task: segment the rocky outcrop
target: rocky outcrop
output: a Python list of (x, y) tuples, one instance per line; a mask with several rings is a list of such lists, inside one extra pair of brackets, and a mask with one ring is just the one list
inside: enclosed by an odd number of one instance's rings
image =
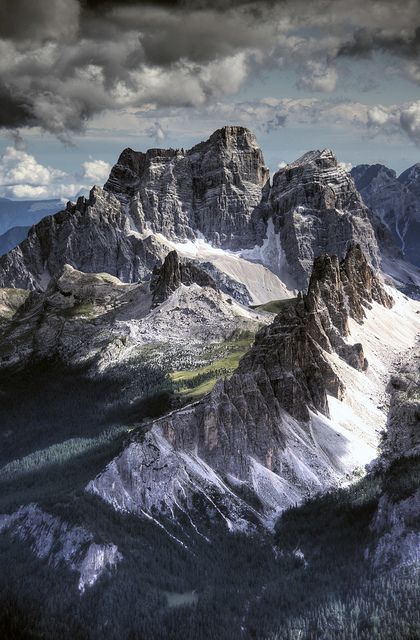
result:
[(420, 342), (405, 356), (405, 362), (396, 374), (392, 374), (388, 387), (391, 397), (386, 431), (382, 444), (380, 462), (387, 466), (402, 456), (406, 457), (420, 455)]
[[(215, 500), (219, 509), (233, 500), (228, 496), (240, 485), (257, 495), (264, 514), (271, 514), (311, 493), (336, 482), (342, 472), (334, 438), (320, 446), (311, 417), (314, 411), (328, 416), (328, 393), (341, 399), (345, 388), (327, 354), (337, 352), (356, 368), (364, 369), (366, 365), (361, 344), (352, 346), (346, 340), (349, 315), (360, 316), (360, 306), (367, 304), (375, 297), (389, 305), (390, 301), (357, 246), (352, 246), (341, 264), (336, 257), (323, 256), (316, 259), (308, 293), (295, 300), (287, 300), (272, 324), (260, 330), (250, 351), (245, 354), (232, 378), (219, 380), (212, 392), (201, 401), (181, 411), (175, 412), (157, 421), (146, 434), (135, 438), (133, 443), (87, 488), (120, 509), (146, 514), (152, 509), (173, 513), (176, 506), (181, 509), (191, 508), (194, 494), (198, 491)], [(362, 256), (361, 268), (353, 282), (352, 273)], [(346, 289), (352, 293), (348, 298)]]
[(255, 243), (256, 233), (252, 223), (257, 218), (264, 188), (269, 188), (269, 173), (254, 135), (248, 129), (237, 126), (227, 126), (214, 132), (208, 140), (197, 145), (188, 151), (151, 149), (144, 153), (124, 149), (104, 188), (129, 207), (130, 214), (140, 232), (146, 229), (161, 233), (170, 239), (178, 239), (204, 237), (214, 245), (229, 248), (243, 248)]
[(380, 219), (392, 235), (394, 241), (401, 251), (404, 257), (415, 265), (420, 266), (420, 253), (418, 249), (420, 237), (420, 172), (419, 165), (415, 165), (404, 172), (397, 179), (396, 172), (379, 163), (374, 165), (358, 165), (352, 169), (351, 174), (364, 201)]
[(181, 258), (175, 250), (167, 255), (161, 267), (156, 267), (153, 271), (150, 287), (153, 297), (153, 305), (159, 304), (165, 300), (182, 284), (188, 286), (195, 283), (202, 287), (210, 287), (217, 290), (217, 285), (208, 273), (195, 264), (192, 260)]
[(257, 334), (253, 349), (241, 361), (238, 373), (254, 370), (262, 365), (270, 381), (275, 382), (276, 396), (282, 407), (296, 419), (308, 421), (310, 408), (328, 415), (327, 393), (340, 398), (344, 387), (323, 354), (336, 352), (353, 367), (362, 370), (368, 368), (361, 344), (351, 345), (343, 339), (349, 335), (348, 322), (349, 316), (361, 321), (365, 316), (364, 308), (374, 300), (389, 308), (393, 302), (368, 264), (359, 245), (352, 245), (341, 262), (334, 256), (321, 256), (315, 259), (307, 294), (298, 296), (297, 301), (286, 301), (272, 325), (263, 329)]
[(379, 538), (374, 548), (371, 556), (368, 550), (366, 556), (370, 558), (376, 569), (407, 567), (420, 567), (420, 537), (419, 526), (420, 504), (420, 488), (409, 497), (398, 501), (392, 501), (386, 493), (380, 498), (376, 514), (371, 526), (372, 532)]
[(49, 565), (53, 567), (63, 564), (70, 570), (79, 574), (78, 587), (82, 594), (87, 587), (92, 587), (102, 575), (113, 568), (122, 560), (122, 556), (117, 547), (113, 543), (99, 544), (95, 542), (93, 534), (85, 528), (70, 525), (59, 518), (45, 512), (37, 504), (30, 504), (20, 508), (17, 512), (10, 515), (0, 515), (0, 533), (6, 532), (14, 538), (30, 546), (32, 551), (38, 558), (47, 560)]
[[(0, 368), (23, 366), (29, 362), (55, 358), (66, 366), (89, 365), (93, 366), (92, 375), (102, 375), (107, 368), (119, 368), (121, 375), (132, 377), (131, 368), (136, 361), (141, 368), (150, 358), (156, 365), (164, 357), (166, 370), (190, 368), (195, 361), (209, 362), (203, 355), (213, 343), (221, 343), (242, 332), (255, 332), (261, 325), (270, 321), (270, 315), (245, 308), (214, 287), (202, 287), (192, 280), (189, 287), (178, 281), (176, 290), (167, 292), (169, 296), (154, 309), (148, 283), (127, 284), (106, 273), (96, 274), (79, 272), (69, 265), (65, 265), (61, 274), (51, 280), (45, 292), (38, 292), (13, 289), (0, 289)], [(187, 260), (187, 274), (194, 273)], [(203, 274), (206, 284), (208, 276)]]
[(46, 288), (51, 278), (60, 274), (66, 263), (81, 271), (98, 273), (105, 272), (115, 276), (125, 282), (134, 282), (148, 277), (152, 268), (167, 252), (168, 248), (151, 235), (143, 237), (139, 235), (120, 203), (113, 195), (94, 186), (88, 199), (81, 197), (76, 204), (68, 203), (66, 210), (45, 218), (31, 229), (26, 240), (10, 252), (0, 258), (0, 286), (15, 287), (42, 290)]
[(346, 171), (337, 164), (336, 157), (330, 149), (320, 151), (311, 151), (292, 163), (281, 169), (274, 175), (270, 198), (275, 234), (279, 233), (281, 245), (288, 270), (300, 289), (305, 289), (308, 284), (314, 258), (325, 253), (343, 258), (350, 242), (358, 242), (371, 265), (379, 267), (380, 259), (378, 247), (371, 221), (369, 211), (362, 201), (351, 178)]

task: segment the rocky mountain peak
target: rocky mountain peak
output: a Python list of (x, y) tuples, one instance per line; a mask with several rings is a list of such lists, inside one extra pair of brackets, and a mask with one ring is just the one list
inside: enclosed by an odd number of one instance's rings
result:
[(311, 274), (314, 258), (322, 254), (337, 255), (340, 260), (345, 256), (349, 242), (355, 241), (361, 245), (369, 263), (377, 267), (380, 261), (379, 251), (370, 217), (370, 212), (364, 204), (349, 174), (339, 165), (333, 152), (327, 148), (322, 151), (310, 151), (294, 162), (281, 169), (274, 175), (270, 199), (275, 230), (280, 234), (280, 239), (288, 269), (300, 289), (306, 289)]
[(405, 171), (398, 177), (398, 181), (403, 184), (416, 196), (420, 198), (420, 163), (416, 163)]
[(337, 159), (334, 153), (331, 149), (326, 148), (322, 150), (313, 150), (306, 153), (295, 161), (287, 165), (288, 169), (300, 167), (308, 165), (316, 166), (322, 169), (333, 168), (337, 167)]
[(153, 305), (159, 304), (165, 300), (182, 284), (189, 286), (194, 283), (204, 287), (207, 286), (217, 290), (217, 285), (211, 276), (192, 261), (186, 258), (180, 257), (175, 249), (166, 255), (163, 265), (153, 270), (150, 287), (153, 295)]
[[(252, 148), (260, 150), (254, 133), (247, 128), (241, 126), (227, 125), (215, 131), (208, 140), (207, 144), (221, 145), (227, 148), (248, 149)], [(196, 149), (197, 147), (192, 148)]]
[(360, 191), (369, 185), (371, 181), (377, 179), (393, 181), (396, 179), (396, 172), (382, 164), (369, 165), (365, 164), (363, 165), (358, 165), (352, 168), (350, 173)]
[(152, 230), (172, 239), (193, 239), (204, 235), (207, 240), (218, 246), (229, 248), (241, 248), (255, 245), (256, 235), (253, 223), (263, 196), (262, 189), (268, 183), (269, 173), (254, 135), (247, 129), (237, 126), (228, 126), (214, 132), (207, 141), (200, 143), (188, 151), (169, 149), (151, 149), (144, 153), (126, 149), (112, 170), (104, 189), (113, 193), (127, 208), (139, 231)]
[(322, 255), (315, 259), (307, 293), (299, 295), (296, 301), (286, 301), (272, 325), (261, 330), (257, 336), (254, 347), (244, 358), (239, 369), (244, 372), (263, 366), (270, 380), (276, 379), (276, 393), (281, 405), (295, 418), (308, 419), (308, 406), (328, 415), (327, 392), (339, 398), (344, 388), (325, 357), (324, 352), (330, 353), (335, 352), (356, 369), (365, 370), (367, 365), (361, 344), (350, 345), (343, 339), (349, 335), (348, 318), (352, 317), (360, 321), (365, 317), (365, 308), (374, 300), (387, 307), (392, 306), (393, 300), (385, 291), (381, 283), (369, 265), (359, 245), (350, 246), (344, 259), (340, 262), (337, 256)]

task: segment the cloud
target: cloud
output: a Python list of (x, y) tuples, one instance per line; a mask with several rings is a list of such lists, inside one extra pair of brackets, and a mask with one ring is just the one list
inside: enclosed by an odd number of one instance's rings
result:
[(357, 132), (362, 136), (366, 135), (371, 137), (382, 136), (389, 138), (394, 137), (408, 139), (416, 145), (420, 145), (420, 101), (389, 105), (373, 105), (351, 100), (332, 98), (328, 99), (310, 98), (286, 98), (280, 99), (272, 97), (254, 101), (229, 103), (225, 102), (212, 105), (201, 111), (201, 117), (205, 119), (218, 117), (226, 122), (233, 122), (268, 133), (283, 126), (294, 127), (329, 124), (329, 126)]
[(157, 145), (158, 145), (162, 144), (166, 137), (166, 134), (159, 122), (154, 122), (153, 125), (148, 128), (146, 134), (147, 132), (148, 137), (152, 138)]
[(333, 67), (328, 66), (319, 62), (309, 61), (306, 64), (301, 76), (298, 80), (297, 84), (299, 88), (309, 89), (310, 91), (321, 92), (332, 92), (336, 86), (338, 78), (338, 71)]
[(103, 184), (107, 179), (109, 175), (111, 169), (111, 165), (107, 162), (102, 160), (92, 160), (85, 161), (83, 164), (84, 173), (83, 178), (88, 181), (92, 184)]
[(420, 84), (418, 65), (420, 34), (417, 0), (408, 0), (396, 9), (392, 0), (355, 0), (349, 5), (348, 0), (270, 0), (229, 0), (162, 0), (154, 3), (138, 0), (36, 0), (0, 0), (0, 127), (11, 129), (38, 126), (67, 142), (96, 115), (125, 109), (164, 108), (204, 108), (227, 96), (235, 95), (247, 80), (270, 69), (288, 70), (296, 75), (297, 85), (307, 92), (330, 92), (339, 87), (343, 72), (342, 60), (386, 52), (397, 73), (414, 83)]
[(339, 166), (343, 169), (349, 174), (353, 166), (351, 162), (338, 162), (338, 166)]
[(74, 38), (78, 32), (81, 6), (77, 0), (31, 0), (3, 0), (0, 4), (0, 37), (19, 41), (32, 40), (44, 41), (53, 39), (57, 40)]
[(65, 173), (59, 170), (44, 166), (37, 162), (33, 156), (24, 151), (8, 146), (0, 159), (0, 184), (3, 186), (9, 186), (24, 183), (31, 185), (45, 184), (46, 185), (56, 180), (64, 177)]
[(414, 140), (418, 144), (420, 145), (420, 101), (415, 103), (404, 109), (400, 113), (400, 126), (410, 139)]
[[(40, 164), (34, 156), (19, 148), (8, 146), (0, 158), (0, 195), (4, 197), (37, 199), (42, 198), (71, 198), (88, 190), (89, 185), (75, 181), (76, 176), (54, 168)], [(102, 161), (93, 161), (85, 163), (87, 171), (91, 170), (91, 175), (85, 175), (84, 178), (91, 178), (96, 168), (96, 175), (108, 165)]]

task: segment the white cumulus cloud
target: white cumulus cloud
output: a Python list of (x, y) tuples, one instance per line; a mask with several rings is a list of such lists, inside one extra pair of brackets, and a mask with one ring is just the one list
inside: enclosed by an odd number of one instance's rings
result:
[(107, 161), (91, 159), (84, 162), (83, 165), (84, 173), (82, 177), (91, 183), (98, 184), (103, 184), (107, 179), (109, 175), (111, 168), (110, 164)]
[[(87, 191), (88, 186), (77, 181), (76, 176), (55, 168), (41, 164), (33, 155), (20, 148), (8, 146), (0, 157), (0, 196), (16, 199), (32, 199), (63, 198), (68, 199)], [(97, 173), (103, 166), (97, 167)]]

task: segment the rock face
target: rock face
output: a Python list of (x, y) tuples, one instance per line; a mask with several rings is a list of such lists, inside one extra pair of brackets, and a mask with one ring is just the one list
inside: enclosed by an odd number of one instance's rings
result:
[(45, 218), (31, 229), (26, 240), (10, 252), (0, 258), (0, 285), (39, 290), (45, 289), (52, 276), (60, 275), (65, 263), (85, 272), (105, 272), (118, 277), (124, 282), (135, 282), (148, 276), (156, 261), (163, 259), (168, 249), (152, 236), (142, 237), (136, 233), (120, 202), (111, 194), (95, 186), (91, 191), (89, 199), (79, 198), (76, 204), (68, 203), (66, 210)]
[(412, 566), (418, 567), (420, 562), (420, 529), (419, 525), (420, 505), (420, 489), (418, 485), (418, 464), (420, 452), (420, 343), (416, 343), (397, 375), (392, 376), (389, 385), (391, 399), (386, 431), (381, 446), (381, 454), (375, 465), (387, 474), (393, 473), (385, 484), (385, 490), (379, 501), (377, 511), (370, 527), (377, 538), (371, 550), (366, 551), (377, 570), (391, 565), (394, 568)]
[[(244, 356), (232, 378), (219, 380), (212, 392), (201, 401), (181, 411), (173, 413), (157, 421), (145, 435), (135, 439), (127, 448), (88, 488), (119, 509), (148, 514), (152, 509), (173, 513), (176, 506), (190, 509), (197, 491), (215, 500), (223, 514), (227, 503), (235, 514), (237, 496), (232, 488), (242, 486), (257, 495), (265, 515), (272, 514), (308, 494), (335, 483), (342, 472), (335, 442), (330, 437), (330, 445), (320, 446), (311, 422), (311, 410), (328, 415), (327, 393), (341, 399), (344, 387), (326, 354), (337, 352), (353, 366), (363, 370), (366, 366), (362, 345), (351, 346), (344, 340), (348, 332), (347, 322), (349, 314), (360, 318), (362, 307), (374, 298), (390, 306), (391, 301), (381, 287), (358, 246), (352, 246), (341, 265), (336, 257), (323, 256), (316, 259), (307, 295), (284, 301), (284, 307), (271, 325), (260, 330), (250, 351)], [(361, 268), (353, 280), (353, 271), (361, 259)]]
[(79, 573), (78, 589), (82, 594), (87, 587), (94, 585), (100, 576), (114, 567), (121, 561), (122, 556), (117, 547), (113, 543), (101, 544), (95, 543), (93, 533), (81, 527), (73, 527), (56, 517), (45, 512), (36, 504), (29, 504), (21, 508), (12, 515), (0, 515), (0, 533), (7, 532), (22, 542), (29, 543), (36, 556), (41, 559), (47, 559), (51, 566), (56, 567), (62, 563), (70, 570)]
[(221, 289), (243, 302), (250, 296), (232, 278), (226, 283), (226, 275), (213, 273), (216, 262), (214, 250), (242, 250), (243, 258), (261, 262), (282, 278), (289, 289), (307, 289), (314, 257), (326, 253), (343, 258), (350, 242), (359, 242), (369, 262), (377, 268), (380, 258), (370, 212), (361, 200), (349, 175), (339, 166), (333, 153), (329, 150), (309, 152), (275, 174), (271, 188), (262, 153), (253, 134), (243, 127), (229, 126), (216, 131), (210, 138), (187, 151), (152, 149), (144, 153), (127, 149), (123, 151), (103, 189), (94, 186), (88, 199), (80, 198), (76, 204), (68, 203), (66, 210), (44, 219), (30, 230), (28, 237), (19, 246), (0, 258), (0, 285), (41, 290), (68, 264), (79, 270), (93, 273), (106, 272), (128, 283), (149, 278), (154, 265), (161, 263), (175, 242), (205, 240), (212, 245), (214, 260), (206, 270)]
[[(174, 368), (187, 368), (189, 363), (199, 360), (210, 344), (226, 341), (234, 334), (250, 331), (254, 333), (262, 324), (270, 322), (270, 315), (245, 308), (208, 284), (208, 275), (186, 261), (184, 272), (176, 258), (180, 277), (198, 274), (207, 285), (201, 287), (192, 278), (187, 286), (172, 276), (168, 282), (162, 278), (157, 285), (156, 293), (166, 292), (158, 308), (152, 309), (153, 300), (147, 283), (127, 284), (105, 273), (97, 274), (83, 273), (66, 264), (61, 274), (51, 280), (45, 292), (32, 292), (16, 289), (0, 290), (0, 368), (21, 366), (30, 361), (54, 358), (69, 366), (93, 363), (97, 375), (108, 367), (127, 367), (132, 358), (139, 364), (152, 356), (155, 363), (164, 354)], [(142, 350), (154, 349), (153, 354), (145, 355)]]
[(398, 373), (392, 376), (389, 385), (389, 390), (391, 394), (391, 400), (386, 433), (383, 440), (381, 461), (387, 465), (402, 456), (420, 456), (420, 343), (417, 343), (401, 368)]
[(384, 223), (391, 233), (394, 240), (406, 259), (420, 267), (420, 253), (418, 248), (420, 239), (420, 165), (415, 165), (404, 172), (397, 178), (395, 171), (379, 164), (373, 165), (358, 165), (352, 169), (351, 174), (364, 201)]
[(289, 271), (300, 289), (307, 288), (314, 257), (325, 253), (343, 258), (346, 253), (349, 242), (356, 242), (360, 244), (368, 260), (373, 266), (378, 267), (380, 262), (379, 250), (372, 225), (370, 212), (362, 201), (352, 179), (344, 169), (338, 166), (336, 158), (331, 150), (325, 149), (321, 151), (311, 151), (292, 163), (279, 170), (274, 176), (270, 199), (275, 232), (280, 234), (280, 239)]
[(217, 290), (216, 283), (207, 272), (195, 265), (193, 261), (180, 257), (175, 250), (167, 255), (162, 266), (154, 268), (150, 286), (153, 297), (154, 306), (166, 300), (181, 284), (188, 286), (195, 283), (202, 287), (210, 287)]
[(262, 366), (275, 389), (275, 394), (281, 406), (296, 419), (308, 421), (310, 408), (328, 415), (327, 393), (340, 398), (344, 387), (323, 354), (336, 352), (353, 367), (363, 371), (367, 366), (361, 344), (351, 345), (343, 340), (349, 335), (348, 322), (349, 316), (361, 321), (365, 316), (364, 307), (374, 300), (387, 307), (392, 306), (393, 301), (384, 289), (368, 264), (359, 245), (352, 245), (341, 263), (336, 256), (321, 256), (315, 259), (307, 295), (298, 295), (297, 301), (286, 301), (272, 325), (263, 329), (257, 334), (253, 348), (241, 361), (238, 372), (254, 371)]
[(146, 229), (161, 233), (171, 239), (195, 238), (204, 236), (210, 242), (217, 246), (236, 249), (255, 244), (255, 233), (251, 223), (257, 214), (264, 187), (269, 187), (269, 173), (254, 135), (246, 128), (235, 126), (228, 126), (216, 131), (208, 140), (197, 145), (188, 151), (152, 149), (144, 153), (127, 149), (123, 151), (104, 188), (129, 206), (129, 211), (140, 233)]

